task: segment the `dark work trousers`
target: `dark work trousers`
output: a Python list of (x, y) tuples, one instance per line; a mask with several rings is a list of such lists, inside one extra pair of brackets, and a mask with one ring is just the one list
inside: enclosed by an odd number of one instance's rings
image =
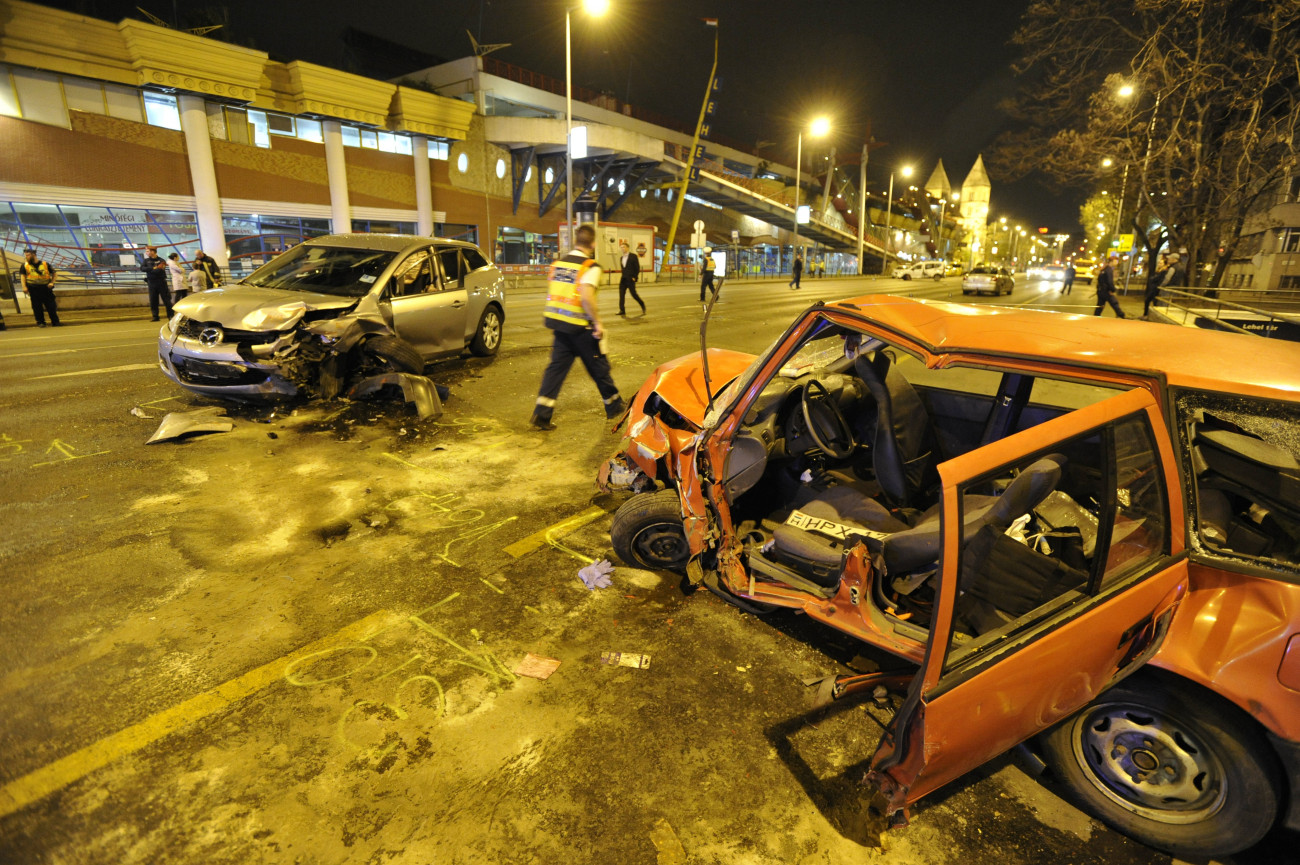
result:
[(1098, 293), (1098, 300), (1094, 315), (1099, 316), (1102, 312), (1105, 305), (1109, 304), (1119, 319), (1125, 317), (1114, 295), (1109, 293), (1104, 294)]
[(706, 289), (715, 293), (718, 292), (714, 282), (714, 270), (705, 270), (703, 274), (700, 287), (700, 301), (704, 302)]
[(1066, 294), (1070, 294), (1073, 282), (1073, 278), (1067, 276), (1064, 281), (1061, 289), (1061, 293)]
[(645, 305), (636, 290), (636, 281), (627, 277), (621, 277), (619, 285), (619, 314), (625, 314), (625, 297), (627, 292), (630, 291), (633, 298), (640, 306), (643, 315), (646, 310)]
[(615, 417), (624, 410), (623, 401), (613, 380), (608, 358), (601, 353), (599, 344), (590, 329), (571, 331), (555, 329), (553, 333), (553, 343), (550, 361), (544, 372), (533, 416), (533, 422), (547, 423), (551, 421), (558, 395), (575, 358), (580, 359), (596, 385), (604, 404), (605, 413), (608, 418)]
[(57, 313), (55, 296), (52, 287), (48, 284), (34, 284), (29, 280), (27, 287), (28, 294), (31, 301), (32, 311), (38, 325), (43, 325), (45, 320), (45, 314), (48, 313), (51, 325), (58, 326), (60, 322)]
[(800, 283), (802, 273), (801, 269), (793, 269), (792, 279), (788, 285), (792, 288), (797, 290), (801, 288)]
[(149, 281), (148, 286), (150, 308), (153, 321), (159, 320), (159, 309), (160, 299), (169, 319), (173, 316), (172, 299), (171, 293), (164, 280)]
[(1149, 315), (1152, 302), (1158, 297), (1160, 290), (1160, 284), (1156, 284), (1148, 285), (1145, 290), (1144, 297), (1144, 317)]

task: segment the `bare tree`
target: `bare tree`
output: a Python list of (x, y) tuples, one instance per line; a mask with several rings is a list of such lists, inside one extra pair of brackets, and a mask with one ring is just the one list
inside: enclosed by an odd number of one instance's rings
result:
[(1024, 126), (1004, 138), (994, 155), (995, 164), (1012, 177), (1039, 170), (1062, 186), (1091, 191), (1114, 183), (1100, 168), (1105, 157), (1126, 168), (1130, 186), (1125, 206), (1140, 234), (1162, 227), (1190, 253), (1189, 276), (1205, 261), (1215, 265), (1209, 284), (1216, 285), (1233, 254), (1246, 217), (1297, 165), (1296, 135), (1300, 114), (1300, 0), (1040, 0), (1029, 7), (1013, 40), (1024, 51), (1017, 66), (1024, 88), (1010, 108)]

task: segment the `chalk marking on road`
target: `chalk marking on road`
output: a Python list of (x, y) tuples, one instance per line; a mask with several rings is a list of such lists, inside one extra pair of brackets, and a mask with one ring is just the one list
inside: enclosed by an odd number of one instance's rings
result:
[(106, 373), (145, 370), (158, 370), (158, 363), (148, 363), (146, 364), (131, 364), (120, 366), (79, 371), (30, 377), (26, 380), (35, 380), (92, 375)]
[(171, 707), (0, 787), (0, 817), (7, 816), (85, 777), (98, 769), (138, 751), (179, 730), (227, 708), (282, 678), (288, 666), (300, 658), (318, 653), (338, 643), (368, 639), (372, 631), (389, 627), (399, 614), (382, 609), (349, 625), (330, 635)]
[(459, 597), (460, 593), (458, 591), (451, 594), (445, 598), (423, 609), (415, 614), (417, 617), (422, 616), (428, 612), (443, 606)]
[(519, 558), (540, 548), (555, 543), (555, 539), (575, 530), (608, 514), (606, 510), (599, 506), (592, 506), (586, 510), (523, 538), (505, 547), (504, 551), (513, 558)]
[(156, 400), (140, 403), (141, 407), (157, 405), (159, 403), (170, 401), (184, 402), (181, 399), (175, 396), (168, 396)]
[(398, 463), (413, 469), (421, 469), (421, 467), (403, 459), (393, 454), (383, 451), (382, 456), (386, 457)]
[(483, 578), (480, 578), (481, 583), (482, 582), (494, 591), (499, 594), (504, 595), (504, 591), (487, 580)]

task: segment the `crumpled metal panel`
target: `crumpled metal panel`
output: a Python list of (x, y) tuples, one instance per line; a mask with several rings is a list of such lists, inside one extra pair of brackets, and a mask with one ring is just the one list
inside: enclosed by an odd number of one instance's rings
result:
[(202, 321), (215, 321), (226, 327), (254, 331), (287, 330), (295, 326), (308, 311), (348, 308), (358, 303), (358, 298), (315, 293), (263, 288), (242, 284), (206, 291), (189, 296), (178, 304), (178, 310), (188, 317)]
[(230, 432), (233, 428), (233, 422), (226, 418), (225, 409), (218, 407), (208, 407), (188, 412), (173, 412), (166, 415), (155, 432), (145, 443), (150, 444), (177, 439), (187, 436), (205, 433)]
[(436, 386), (428, 377), (406, 373), (387, 373), (369, 377), (358, 382), (349, 389), (346, 395), (349, 399), (356, 399), (371, 395), (392, 384), (401, 387), (406, 401), (414, 405), (421, 420), (440, 417), (444, 411)]

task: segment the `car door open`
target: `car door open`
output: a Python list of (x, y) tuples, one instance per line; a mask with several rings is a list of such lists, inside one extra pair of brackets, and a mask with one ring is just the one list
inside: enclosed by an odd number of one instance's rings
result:
[(465, 322), (466, 292), (458, 282), (458, 267), (449, 274), (444, 266), (441, 278), (437, 265), (447, 252), (458, 257), (458, 250), (454, 247), (446, 250), (421, 251), (402, 264), (393, 278), (391, 305), (395, 329), (400, 337), (409, 343), (426, 358), (463, 349), (465, 345)]
[[(1170, 508), (1181, 497), (1171, 451), (1154, 399), (1144, 390), (1131, 390), (988, 445), (941, 464), (943, 524), (939, 587), (925, 657), (903, 704), (885, 732), (864, 782), (875, 791), (877, 804), (890, 816), (904, 811), (908, 804), (1070, 715), (1155, 653), (1188, 582), (1180, 526), (1171, 525)], [(1030, 489), (1040, 504), (1005, 532), (978, 527), (980, 510), (996, 506), (1014, 478), (1016, 490)]]

